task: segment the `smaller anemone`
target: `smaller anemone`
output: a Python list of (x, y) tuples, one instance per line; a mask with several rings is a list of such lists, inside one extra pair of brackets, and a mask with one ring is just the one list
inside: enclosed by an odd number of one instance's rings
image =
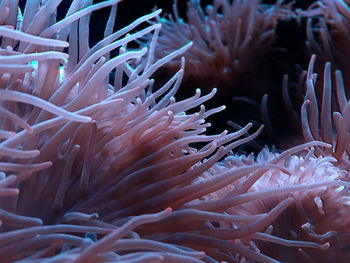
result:
[(314, 3), (305, 11), (296, 11), (302, 16), (308, 17), (306, 30), (307, 34), (307, 45), (311, 53), (318, 55), (322, 64), (329, 61), (337, 68), (341, 70), (344, 74), (344, 81), (346, 85), (350, 85), (349, 71), (350, 65), (349, 63), (350, 59), (349, 46), (350, 48), (350, 32), (349, 28), (350, 18), (350, 12), (349, 1), (335, 0), (321, 0)]
[[(215, 87), (236, 85), (251, 81), (252, 75), (256, 73), (257, 63), (265, 56), (275, 39), (275, 32), (278, 19), (292, 16), (289, 7), (283, 7), (278, 3), (274, 5), (262, 5), (259, 0), (250, 0), (246, 1), (236, 0), (231, 2), (227, 0), (214, 0), (212, 5), (208, 5), (203, 9), (199, 0), (192, 0), (188, 2), (187, 15), (187, 23), (179, 17), (176, 0), (173, 6), (174, 19), (170, 14), (169, 19), (162, 18), (161, 22), (163, 27), (160, 33), (159, 44), (155, 56), (161, 57), (191, 41), (195, 44), (185, 53), (187, 70), (184, 76), (187, 82), (209, 89)], [(166, 67), (173, 70), (179, 61), (175, 60)]]

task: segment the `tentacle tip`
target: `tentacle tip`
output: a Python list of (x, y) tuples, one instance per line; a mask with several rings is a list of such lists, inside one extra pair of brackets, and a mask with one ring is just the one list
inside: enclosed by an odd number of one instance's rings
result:
[(320, 248), (323, 250), (325, 250), (329, 248), (330, 247), (330, 243), (328, 242), (324, 243), (323, 246), (322, 244)]
[(69, 43), (65, 41), (62, 43), (62, 47), (66, 48), (69, 47)]
[(99, 214), (98, 213), (94, 213), (92, 214), (91, 215), (91, 219), (94, 220), (99, 218)]
[(194, 42), (192, 41), (191, 41), (185, 46), (191, 47), (192, 46)]
[(42, 220), (39, 218), (35, 218), (36, 224), (36, 225), (40, 226), (44, 224)]
[(33, 130), (30, 126), (27, 130), (28, 135), (29, 134), (33, 134), (34, 131)]
[(173, 208), (171, 207), (167, 207), (164, 211), (165, 213), (170, 214), (172, 211), (173, 213)]
[(206, 255), (207, 254), (203, 251), (199, 251), (198, 254), (199, 259), (200, 258), (204, 258)]

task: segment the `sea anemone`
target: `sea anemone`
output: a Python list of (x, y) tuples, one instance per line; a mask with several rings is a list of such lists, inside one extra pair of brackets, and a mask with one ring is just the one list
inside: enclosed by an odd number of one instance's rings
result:
[(307, 34), (307, 45), (311, 54), (317, 54), (321, 63), (318, 64), (322, 65), (327, 62), (331, 62), (334, 67), (342, 71), (344, 75), (344, 81), (346, 86), (350, 85), (350, 80), (348, 74), (350, 66), (349, 61), (349, 52), (350, 40), (348, 27), (350, 20), (350, 14), (349, 1), (335, 0), (321, 0), (314, 3), (305, 11), (298, 11), (299, 15), (308, 17), (306, 30)]
[[(333, 158), (313, 156), (312, 147), (329, 147), (325, 142), (310, 142), (280, 154), (251, 161), (230, 154), (233, 149), (256, 138), (263, 128), (242, 139), (253, 124), (248, 124), (237, 132), (229, 134), (225, 131), (217, 135), (204, 135), (209, 124), (204, 119), (223, 110), (224, 106), (206, 110), (202, 104), (214, 96), (216, 88), (203, 97), (199, 88), (194, 96), (178, 102), (174, 97), (185, 72), (185, 59), (178, 60), (178, 71), (159, 88), (153, 77), (158, 69), (186, 52), (192, 46), (191, 42), (160, 58), (154, 57), (161, 25), (159, 19), (160, 9), (144, 16), (118, 31), (113, 32), (117, 0), (106, 1), (98, 4), (78, 0), (72, 2), (65, 18), (56, 22), (56, 9), (61, 1), (27, 1), (23, 15), (15, 2), (2, 1), (0, 11), (0, 86), (0, 171), (0, 221), (0, 262), (20, 261), (25, 262), (63, 261), (68, 262), (213, 262), (221, 261), (277, 262), (272, 258), (260, 252), (260, 240), (292, 246), (321, 250), (328, 247), (328, 239), (311, 241), (298, 236), (290, 242), (283, 237), (279, 239), (269, 232), (284, 211), (293, 205), (303, 204), (308, 197), (324, 197), (323, 193), (338, 191), (345, 199), (348, 192), (338, 187), (349, 186), (343, 179), (341, 169), (332, 167)], [(89, 41), (89, 19), (91, 12), (104, 7), (111, 7), (104, 38), (91, 48)], [(294, 166), (284, 163), (291, 158), (298, 159), (305, 166), (310, 165), (315, 171), (302, 177)], [(270, 184), (272, 172), (276, 177), (295, 176), (284, 185)], [(135, 43), (149, 35), (150, 46), (135, 50)], [(270, 205), (265, 209), (248, 209), (249, 205), (265, 200)], [(333, 177), (323, 176), (318, 183), (319, 174), (327, 175), (329, 171), (335, 172)], [(306, 152), (305, 157), (293, 157), (301, 152)], [(241, 160), (245, 165), (237, 165), (233, 160)], [(299, 197), (294, 192), (307, 191)], [(198, 143), (205, 143), (198, 149)]]
[[(296, 202), (290, 206), (277, 218), (266, 232), (253, 234), (251, 237), (255, 242), (260, 251), (282, 262), (329, 262), (336, 259), (340, 262), (346, 262), (350, 259), (346, 249), (350, 242), (347, 227), (349, 223), (346, 215), (350, 212), (348, 191), (345, 187), (337, 188), (330, 187), (313, 189), (289, 194)], [(260, 178), (249, 188), (248, 193), (263, 191), (276, 193), (287, 188), (292, 188), (298, 185), (310, 185), (322, 182), (346, 179), (347, 171), (338, 168), (336, 159), (332, 157), (315, 156), (313, 149), (304, 154), (292, 155), (288, 158), (283, 158), (278, 162), (280, 155), (264, 149), (255, 160), (250, 157), (240, 157), (240, 162), (231, 161), (231, 165), (240, 166), (255, 163), (263, 163), (273, 160), (289, 171), (289, 175), (280, 170), (269, 170), (256, 175)], [(269, 197), (229, 209), (229, 213), (248, 215), (252, 213), (264, 213), (285, 199), (285, 195), (272, 195)], [(242, 185), (246, 184), (243, 179)]]
[[(247, 85), (258, 72), (257, 67), (266, 61), (266, 55), (275, 39), (275, 32), (278, 19), (292, 16), (289, 7), (282, 6), (278, 3), (274, 5), (262, 5), (259, 0), (238, 1), (218, 0), (213, 1), (213, 5), (208, 5), (203, 9), (199, 0), (190, 0), (187, 6), (187, 22), (180, 18), (177, 8), (177, 1), (174, 2), (173, 8), (174, 18), (170, 14), (169, 19), (161, 18), (162, 27), (158, 42), (158, 48), (154, 55), (159, 58), (164, 56), (193, 40), (193, 46), (185, 53), (187, 70), (185, 74), (185, 81), (194, 85), (203, 87), (207, 89), (215, 87), (232, 89), (240, 85)], [(179, 60), (175, 59), (165, 67), (173, 71)], [(230, 90), (220, 91), (220, 95), (229, 94)]]

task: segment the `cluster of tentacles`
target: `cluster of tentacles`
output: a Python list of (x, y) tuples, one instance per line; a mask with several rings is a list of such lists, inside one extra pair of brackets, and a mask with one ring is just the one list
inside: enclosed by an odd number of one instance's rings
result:
[[(349, 239), (348, 147), (349, 107), (345, 96), (338, 95), (339, 112), (335, 113), (335, 134), (332, 124), (324, 121), (330, 110), (330, 84), (326, 85), (321, 112), (321, 133), (317, 131), (319, 125), (313, 115), (318, 113), (313, 87), (316, 81), (311, 62), (307, 80), (308, 91), (302, 111), (304, 132), (307, 142), (280, 153), (264, 149), (258, 156), (233, 154), (234, 149), (253, 140), (261, 133), (262, 127), (251, 135), (247, 134), (251, 123), (234, 133), (223, 132), (217, 135), (206, 135), (207, 117), (224, 110), (224, 106), (207, 110), (203, 104), (215, 95), (216, 89), (203, 96), (198, 88), (192, 97), (179, 101), (174, 98), (186, 71), (184, 55), (194, 43), (186, 41), (167, 55), (155, 56), (161, 28), (160, 9), (141, 17), (126, 27), (114, 32), (118, 0), (113, 0), (94, 4), (90, 1), (73, 0), (65, 17), (57, 22), (56, 10), (61, 1), (27, 1), (24, 12), (19, 9), (17, 1), (2, 0), (0, 6), (0, 262), (272, 262), (329, 262), (334, 259), (346, 263), (350, 256), (346, 251)], [(90, 48), (89, 39), (89, 22), (91, 13), (102, 8), (110, 8), (110, 15), (105, 28), (103, 39)], [(178, 67), (177, 72), (161, 85), (153, 77), (157, 71), (169, 63)], [(148, 46), (135, 49), (135, 45), (149, 38)], [(269, 38), (271, 33), (261, 36), (261, 42)], [(331, 73), (326, 65), (326, 78)], [(339, 91), (344, 88), (338, 80)], [(276, 12), (269, 9), (263, 12)]]
[[(278, 3), (274, 5), (262, 4), (260, 0), (237, 1), (219, 0), (214, 0), (212, 5), (203, 6), (200, 0), (188, 1), (186, 22), (180, 17), (176, 0), (173, 5), (173, 16), (165, 17), (158, 21), (162, 24), (156, 57), (160, 58), (179, 48), (190, 41), (194, 43), (192, 48), (185, 53), (188, 69), (185, 73), (185, 82), (208, 89), (214, 87), (231, 88), (248, 83), (261, 73), (257, 71), (265, 71), (264, 65), (267, 61), (267, 55), (270, 51), (272, 45), (275, 41), (276, 26), (278, 21), (288, 19), (293, 16), (289, 5), (282, 5)], [(179, 62), (179, 57), (166, 65), (167, 70), (173, 70)], [(229, 94), (229, 89), (224, 91)]]

